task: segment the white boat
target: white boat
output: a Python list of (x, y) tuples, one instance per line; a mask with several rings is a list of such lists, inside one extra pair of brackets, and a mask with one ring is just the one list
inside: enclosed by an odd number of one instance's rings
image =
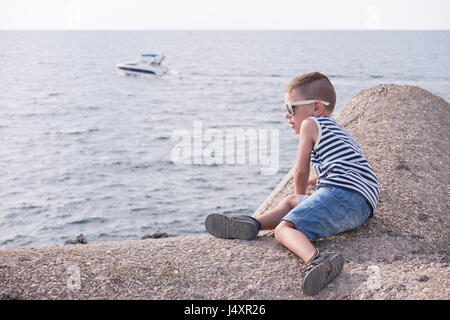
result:
[(142, 54), (140, 59), (132, 62), (125, 62), (116, 64), (117, 69), (118, 68), (128, 75), (154, 75), (161, 76), (167, 73), (168, 69), (161, 65), (162, 61), (166, 58), (163, 54)]

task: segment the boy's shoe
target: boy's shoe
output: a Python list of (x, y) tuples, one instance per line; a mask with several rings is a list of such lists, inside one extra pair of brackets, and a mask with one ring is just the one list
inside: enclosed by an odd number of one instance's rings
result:
[(315, 295), (333, 279), (340, 273), (342, 269), (344, 264), (344, 260), (343, 256), (339, 253), (325, 253), (323, 254), (319, 254), (311, 259), (308, 263), (306, 269), (304, 273), (303, 286), (303, 293), (310, 296)]
[(254, 218), (250, 216), (245, 215), (230, 217), (220, 214), (214, 213), (207, 216), (205, 221), (205, 225), (207, 232), (216, 237), (227, 239), (237, 239), (250, 240), (255, 238), (259, 231), (260, 227), (260, 223)]

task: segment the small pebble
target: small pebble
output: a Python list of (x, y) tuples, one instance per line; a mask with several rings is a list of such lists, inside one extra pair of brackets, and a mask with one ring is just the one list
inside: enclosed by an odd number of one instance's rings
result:
[(426, 282), (431, 279), (430, 278), (428, 275), (424, 275), (420, 276), (417, 280), (417, 281), (422, 282)]
[(402, 291), (406, 290), (406, 286), (404, 284), (400, 284), (397, 286), (397, 290)]

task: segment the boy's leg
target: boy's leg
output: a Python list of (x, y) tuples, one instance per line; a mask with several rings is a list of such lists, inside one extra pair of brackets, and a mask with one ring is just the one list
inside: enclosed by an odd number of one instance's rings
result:
[(303, 293), (307, 295), (315, 295), (334, 278), (339, 274), (342, 269), (344, 263), (344, 259), (340, 253), (335, 253), (319, 254), (319, 250), (316, 250), (307, 237), (300, 231), (296, 229), (294, 223), (290, 221), (282, 221), (279, 226), (275, 229), (275, 236), (276, 240), (296, 254), (298, 256), (304, 260), (307, 266), (304, 272), (303, 287)]
[(275, 238), (278, 242), (286, 247), (302, 259), (306, 264), (313, 257), (316, 252), (316, 248), (312, 244), (308, 238), (301, 232), (296, 229), (294, 223), (290, 221), (282, 221), (275, 229)]
[[(344, 190), (334, 187), (324, 187), (317, 190), (306, 200), (298, 205), (285, 216), (280, 224), (275, 230), (275, 237), (278, 241), (304, 260), (307, 264), (304, 274), (303, 285), (303, 293), (307, 295), (315, 295), (335, 277), (341, 272), (344, 264), (344, 257), (339, 253), (318, 253), (311, 244), (310, 239), (317, 239), (326, 237), (344, 231), (349, 225), (349, 223), (356, 219), (359, 215), (356, 211), (360, 211), (364, 204), (364, 199), (356, 193)], [(365, 217), (368, 216), (368, 211), (361, 216)]]
[(299, 195), (293, 194), (286, 197), (273, 209), (268, 212), (254, 218), (256, 218), (260, 223), (261, 225), (261, 230), (273, 230), (280, 222), (283, 217), (298, 204)]

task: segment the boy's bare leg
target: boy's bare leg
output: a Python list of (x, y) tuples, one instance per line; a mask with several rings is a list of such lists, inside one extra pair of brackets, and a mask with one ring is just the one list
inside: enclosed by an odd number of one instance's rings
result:
[(254, 218), (260, 222), (261, 226), (260, 230), (273, 230), (280, 223), (282, 218), (291, 210), (298, 204), (299, 195), (293, 194), (286, 197), (280, 202), (278, 206), (268, 212)]
[(316, 250), (307, 237), (301, 232), (297, 230), (292, 222), (288, 221), (280, 221), (284, 216), (298, 204), (298, 199), (299, 195), (293, 194), (284, 198), (277, 207), (262, 215), (255, 217), (261, 224), (261, 230), (270, 230), (275, 229), (275, 237), (278, 242), (289, 249), (307, 263), (315, 254)]
[(281, 244), (286, 247), (298, 256), (306, 263), (313, 257), (316, 252), (315, 248), (306, 236), (301, 232), (296, 229), (294, 223), (290, 221), (283, 221), (275, 228), (275, 237), (277, 241)]

